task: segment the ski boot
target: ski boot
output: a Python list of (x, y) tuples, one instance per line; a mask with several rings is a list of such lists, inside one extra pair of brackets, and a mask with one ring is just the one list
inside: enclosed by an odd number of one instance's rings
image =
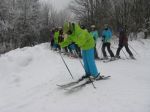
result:
[(120, 59), (121, 57), (118, 55), (115, 56), (116, 59)]
[(129, 57), (134, 60), (136, 60), (136, 58), (132, 55)]
[(95, 81), (96, 80), (103, 79), (104, 76), (101, 76), (100, 73), (95, 77), (93, 76), (88, 77), (90, 78), (90, 81)]
[(83, 76), (78, 80), (81, 81), (90, 77), (90, 76), (91, 75), (87, 74)]

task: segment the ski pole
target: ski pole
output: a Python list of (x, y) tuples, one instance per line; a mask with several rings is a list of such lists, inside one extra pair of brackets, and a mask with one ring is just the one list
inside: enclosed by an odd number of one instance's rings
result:
[(93, 82), (90, 78), (89, 76), (89, 80), (92, 84), (94, 89), (96, 89), (96, 87)]
[(67, 69), (70, 74), (70, 75), (72, 78), (73, 79), (74, 79), (72, 74), (67, 65), (62, 55), (61, 56), (61, 52), (59, 53), (61, 57), (61, 58), (63, 61)]
[(122, 51), (126, 58), (128, 59), (128, 58), (123, 49), (122, 50)]
[(131, 49), (138, 55), (140, 54), (129, 44), (128, 44)]

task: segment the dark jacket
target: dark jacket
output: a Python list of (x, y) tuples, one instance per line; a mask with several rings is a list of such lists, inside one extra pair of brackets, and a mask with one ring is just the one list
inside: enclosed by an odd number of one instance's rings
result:
[(121, 31), (119, 37), (119, 45), (124, 45), (128, 44), (128, 39), (126, 33), (123, 31)]
[(59, 32), (58, 43), (60, 43), (64, 41), (63, 30), (60, 30)]
[(50, 33), (50, 41), (54, 40), (54, 32), (52, 30)]

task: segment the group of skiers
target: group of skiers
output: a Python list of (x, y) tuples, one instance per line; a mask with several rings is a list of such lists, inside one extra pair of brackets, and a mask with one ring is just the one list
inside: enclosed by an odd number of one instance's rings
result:
[[(85, 71), (85, 75), (81, 77), (80, 81), (86, 78), (90, 78), (91, 80), (95, 80), (103, 77), (97, 69), (97, 67), (95, 63), (95, 58), (99, 58), (98, 55), (96, 48), (96, 44), (99, 37), (98, 31), (96, 29), (95, 25), (92, 25), (91, 27), (91, 31), (88, 31), (84, 26), (74, 23), (66, 22), (65, 24), (64, 22), (63, 28), (61, 27), (51, 30), (50, 35), (51, 48), (54, 50), (58, 50), (58, 51), (62, 52), (62, 51), (68, 54), (68, 52), (71, 56), (76, 57), (82, 57)], [(119, 45), (115, 56), (110, 47), (111, 46), (112, 32), (111, 28), (106, 24), (104, 27), (104, 29), (102, 32), (102, 47), (103, 59), (109, 59), (105, 50), (107, 46), (107, 49), (110, 55), (110, 60), (115, 60), (116, 58), (120, 58), (120, 55), (119, 55), (122, 48), (125, 47), (126, 49), (126, 50), (131, 58), (134, 59), (134, 57), (128, 46), (128, 39), (125, 31), (124, 28), (121, 28), (119, 33)]]

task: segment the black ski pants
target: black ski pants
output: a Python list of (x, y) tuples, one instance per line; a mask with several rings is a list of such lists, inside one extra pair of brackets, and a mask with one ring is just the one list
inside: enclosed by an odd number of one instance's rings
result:
[(116, 56), (119, 56), (120, 52), (123, 47), (125, 47), (126, 50), (130, 56), (134, 56), (133, 55), (128, 46), (128, 44), (122, 45), (123, 44), (119, 44), (116, 54)]
[(98, 57), (98, 53), (96, 48), (96, 44), (95, 43), (94, 51), (95, 59), (96, 59), (100, 58)]
[(107, 49), (111, 57), (114, 57), (114, 55), (111, 49), (110, 50), (110, 45), (111, 45), (108, 41), (107, 43), (103, 43), (102, 48), (102, 52), (104, 57), (107, 57), (107, 53), (106, 53), (105, 49), (107, 46)]

